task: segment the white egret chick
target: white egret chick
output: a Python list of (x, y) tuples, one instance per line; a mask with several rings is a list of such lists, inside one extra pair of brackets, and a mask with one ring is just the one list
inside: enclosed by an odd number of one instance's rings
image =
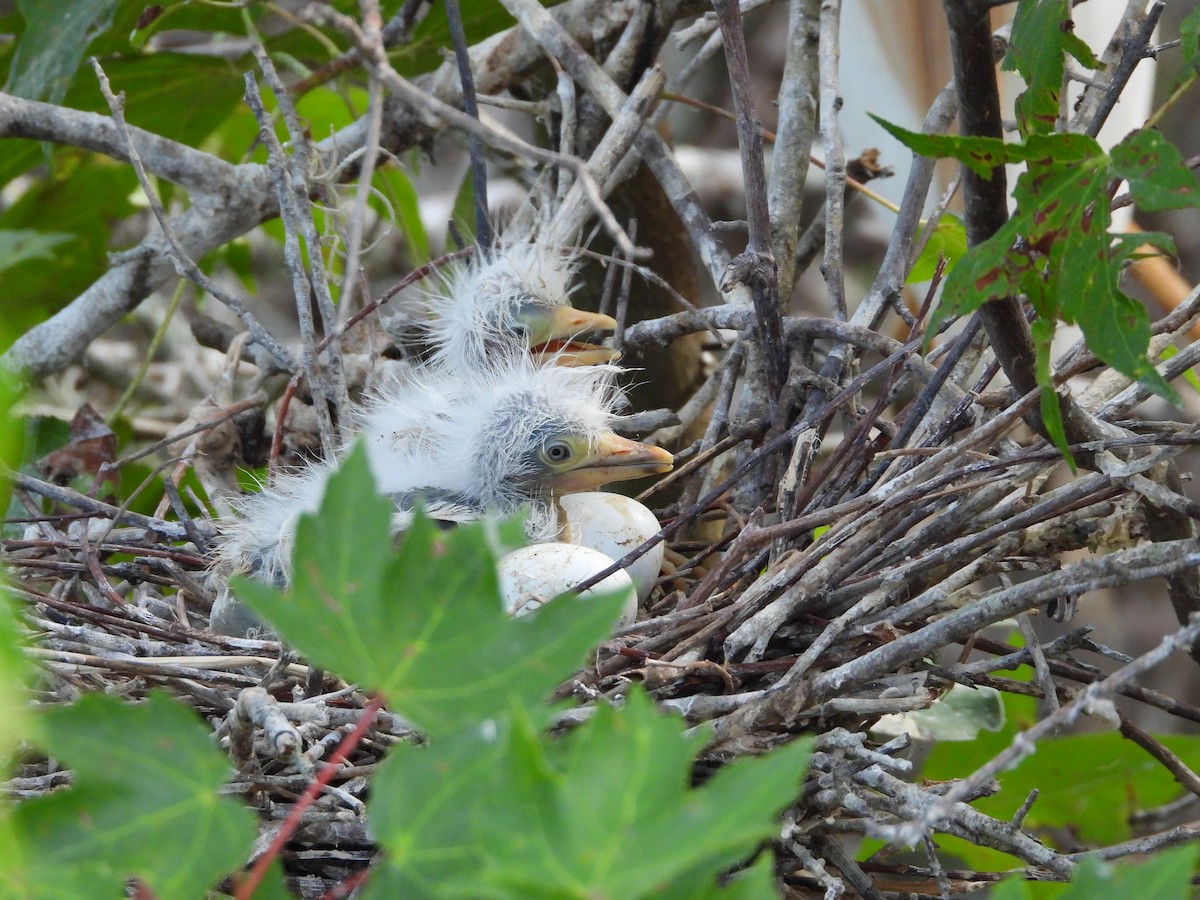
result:
[[(526, 531), (535, 542), (553, 539), (559, 531), (556, 497), (617, 481), (670, 471), (673, 461), (669, 452), (618, 436), (610, 427), (621, 395), (612, 382), (613, 368), (606, 366), (569, 368), (537, 365), (525, 352), (494, 357), (483, 369), (455, 376), (440, 367), (418, 367), (387, 388), (362, 410), (359, 423), (379, 492), (395, 503), (394, 532), (402, 531), (419, 502), (436, 518), (460, 521), (527, 510)], [(247, 571), (279, 584), (287, 581), (292, 538), (300, 514), (317, 510), (332, 466), (321, 464), (283, 478), (272, 488), (246, 499), (218, 551), (218, 570)]]
[(464, 264), (443, 272), (444, 289), (426, 297), (432, 318), (423, 326), (433, 350), (432, 363), (456, 371), (481, 368), (494, 356), (518, 345), (557, 365), (590, 365), (611, 362), (617, 354), (614, 350), (583, 341), (584, 337), (612, 333), (617, 322), (609, 316), (575, 309), (570, 303), (571, 283), (577, 268), (576, 262), (559, 248), (534, 241), (523, 240), (504, 243), (486, 252), (480, 250)]

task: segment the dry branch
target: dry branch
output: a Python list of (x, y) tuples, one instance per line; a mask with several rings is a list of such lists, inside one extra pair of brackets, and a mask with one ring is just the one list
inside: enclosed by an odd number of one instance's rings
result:
[[(712, 360), (682, 407), (633, 418), (663, 442), (680, 441), (677, 470), (642, 496), (658, 502), (671, 561), (640, 620), (612, 637), (569, 689), (585, 704), (562, 715), (561, 728), (586, 719), (597, 702), (620, 702), (631, 678), (643, 681), (661, 706), (714, 729), (706, 763), (766, 750), (802, 731), (819, 735), (812, 770), (776, 847), (789, 884), (880, 897), (919, 876), (930, 892), (974, 888), (999, 876), (944, 868), (931, 841), (940, 832), (1015, 855), (1033, 877), (1066, 878), (1081, 857), (1052, 849), (1022, 826), (1032, 800), (1008, 823), (980, 814), (971, 801), (999, 789), (992, 777), (1084, 714), (1109, 723), (1115, 696), (1195, 724), (1200, 708), (1140, 684), (1146, 672), (1196, 641), (1199, 508), (1171, 466), (1200, 440), (1195, 423), (1117, 422), (1147, 397), (1144, 387), (1106, 378), (1077, 394), (1073, 451), (1095, 470), (1065, 474), (1058, 452), (1022, 425), (1038, 401), (1024, 319), (1017, 301), (990, 309), (928, 353), (919, 316), (897, 310), (931, 187), (932, 161), (915, 159), (884, 257), (865, 296), (855, 297), (843, 271), (844, 154), (837, 128), (841, 3), (792, 0), (776, 157), (765, 167), (740, 17), (758, 4), (724, 2), (684, 31), (711, 52), (726, 47), (747, 191), (747, 254), (732, 256), (657, 125), (664, 77), (652, 53), (689, 4), (573, 0), (549, 11), (533, 0), (503, 0), (520, 25), (471, 49), (469, 65), (484, 98), (523, 81), (550, 58), (562, 68), (545, 95), (511, 105), (546, 112), (561, 102), (559, 149), (532, 146), (461, 112), (460, 75), (451, 64), (408, 82), (387, 63), (387, 26), (315, 11), (348, 32), (371, 80), (369, 113), (336, 135), (313, 145), (286, 100), (288, 90), (260, 47), (259, 64), (287, 119), (290, 148), (279, 143), (251, 75), (246, 90), (268, 148), (269, 164), (236, 166), (124, 125), (116, 96), (111, 119), (0, 96), (0, 134), (70, 143), (131, 163), (146, 187), (160, 226), (59, 315), (20, 338), (2, 362), (31, 379), (60, 369), (179, 267), (229, 303), (190, 261), (279, 214), (304, 347), (297, 366), (242, 303), (244, 322), (291, 382), (276, 420), (277, 451), (299, 431), (285, 413), (312, 400), (326, 455), (334, 455), (356, 365), (349, 327), (375, 328), (368, 315), (395, 293), (350, 313), (367, 213), (365, 186), (341, 226), (348, 262), (336, 311), (312, 211), (339, 182), (369, 175), (374, 164), (446, 128), (561, 171), (548, 231), (566, 245), (597, 216), (627, 255), (637, 250), (603, 200), (640, 160), (658, 178), (714, 287), (734, 274), (730, 302), (679, 312), (624, 327), (623, 349), (655, 352), (690, 334), (712, 333)], [(228, 789), (261, 799), (266, 834), (285, 816), (300, 826), (293, 844), (322, 865), (322, 888), (363, 871), (374, 853), (360, 795), (390, 745), (418, 737), (407, 722), (287, 655), (277, 642), (222, 637), (207, 629), (214, 593), (203, 553), (217, 526), (187, 508), (171, 477), (160, 515), (151, 516), (24, 474), (11, 474), (24, 532), (2, 544), (46, 682), (40, 702), (57, 703), (94, 688), (139, 698), (151, 683), (166, 685), (209, 718), (243, 770)], [(914, 778), (906, 736), (880, 745), (868, 733), (880, 716), (927, 710), (954, 684), (1044, 698), (1043, 717), (991, 763), (951, 784), (927, 785)], [(1170, 578), (1182, 628), (1140, 658), (1092, 640), (1087, 627), (1041, 641), (1036, 614), (1087, 605), (1095, 591)], [(948, 3), (958, 78), (932, 104), (923, 130), (944, 133), (961, 110), (963, 134), (998, 134), (994, 68), (999, 40), (987, 30), (987, 2)], [(822, 234), (829, 317), (791, 314), (801, 199), (818, 104), (826, 162), (825, 209), (806, 225)], [(973, 242), (990, 235), (1008, 214), (1002, 181), (966, 178), (962, 188)], [(1159, 369), (1173, 379), (1200, 361), (1200, 344), (1186, 337), (1200, 303), (1199, 292), (1154, 326), (1157, 338), (1182, 345)], [(925, 850), (928, 865), (904, 873), (882, 861), (853, 861), (842, 838), (866, 835)], [(1194, 794), (1198, 776), (1122, 710), (1121, 730)], [(1192, 827), (1090, 851), (1101, 858), (1150, 851), (1196, 837)], [(257, 393), (153, 448), (162, 451), (264, 402)], [(147, 175), (167, 178), (189, 191), (191, 207), (171, 214), (152, 195)], [(654, 273), (629, 259), (608, 265), (627, 302)], [(360, 739), (346, 765), (309, 769), (357, 726)], [(1082, 348), (1063, 358), (1057, 374), (1064, 383), (1098, 367)], [(1027, 645), (1018, 651), (984, 630), (1015, 618)], [(9, 784), (22, 797), (54, 788), (48, 771)], [(1085, 109), (1120, 89), (1116, 79), (1090, 89)], [(1144, 52), (1145, 33), (1109, 61), (1115, 66)], [(243, 377), (231, 362), (219, 388), (229, 395)], [(1036, 669), (1032, 683), (1003, 674), (1024, 663)], [(990, 386), (1002, 365), (1013, 389)]]

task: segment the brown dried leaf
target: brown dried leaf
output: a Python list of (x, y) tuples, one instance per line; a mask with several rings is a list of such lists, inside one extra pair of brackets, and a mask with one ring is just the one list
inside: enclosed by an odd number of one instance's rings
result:
[[(104, 420), (90, 404), (86, 403), (78, 409), (72, 420), (69, 432), (69, 443), (39, 460), (36, 465), (45, 478), (58, 484), (66, 484), (84, 474), (94, 476), (100, 474), (102, 468), (115, 461), (117, 441), (116, 436)], [(119, 481), (119, 475), (115, 470), (105, 469), (103, 479), (116, 487)]]

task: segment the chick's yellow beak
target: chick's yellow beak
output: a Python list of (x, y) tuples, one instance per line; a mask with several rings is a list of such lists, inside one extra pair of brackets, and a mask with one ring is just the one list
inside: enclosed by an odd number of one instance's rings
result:
[(560, 494), (588, 491), (609, 483), (669, 472), (673, 467), (673, 455), (664, 449), (624, 438), (610, 431), (597, 442), (594, 449), (585, 460), (570, 470), (553, 476), (551, 480), (554, 492)]
[(616, 320), (609, 316), (575, 309), (569, 305), (563, 305), (538, 316), (537, 323), (532, 323), (530, 342), (532, 351), (552, 358), (556, 364), (567, 366), (595, 365), (614, 361), (620, 354), (615, 350), (575, 339), (582, 335), (610, 334), (616, 329)]

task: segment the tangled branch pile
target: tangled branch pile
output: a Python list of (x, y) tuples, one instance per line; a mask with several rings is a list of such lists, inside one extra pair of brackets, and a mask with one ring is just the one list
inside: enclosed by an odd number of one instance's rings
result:
[[(204, 373), (210, 396), (192, 398), (160, 443), (118, 460), (110, 433), (83, 418), (52, 468), (95, 479), (92, 497), (26, 473), (11, 477), (24, 535), (4, 540), (4, 555), (44, 676), (37, 701), (59, 705), (93, 690), (135, 699), (161, 684), (209, 719), (242, 768), (228, 789), (262, 812), (263, 834), (273, 834), (313, 779), (294, 754), (316, 763), (356, 724), (369, 699), (270, 640), (217, 634), (206, 626), (219, 590), (206, 573), (240, 466), (334, 453), (346, 412), (393, 341), (379, 316), (394, 290), (371, 300), (358, 272), (375, 219), (365, 187), (339, 205), (339, 189), (448, 128), (481, 140), (494, 155), (539, 163), (542, 200), (568, 219), (599, 221), (615, 255), (575, 249), (606, 264), (605, 303), (618, 314), (617, 346), (643, 373), (643, 395), (671, 398), (671, 408), (631, 416), (628, 430), (675, 452), (676, 470), (642, 492), (661, 520), (670, 564), (635, 623), (614, 634), (563, 692), (585, 706), (620, 701), (640, 681), (659, 705), (712, 728), (706, 762), (762, 753), (801, 734), (818, 736), (810, 774), (776, 849), (779, 883), (796, 897), (809, 890), (951, 894), (999, 874), (945, 868), (930, 837), (944, 833), (1013, 855), (1033, 878), (1066, 878), (1086, 852), (1114, 858), (1191, 840), (1195, 828), (1168, 828), (1104, 848), (1070, 853), (969, 805), (998, 788), (995, 776), (1084, 715), (1118, 726), (1198, 796), (1200, 778), (1112, 703), (1118, 695), (1200, 724), (1200, 708), (1142, 687), (1138, 679), (1170, 655), (1200, 649), (1200, 548), (1176, 459), (1200, 440), (1197, 425), (1139, 416), (1151, 384), (1112, 370), (1082, 341), (1052, 362), (1063, 433), (1078, 469), (1065, 466), (1052, 429), (1026, 307), (1017, 296), (991, 300), (931, 339), (924, 331), (943, 267), (918, 311), (905, 306), (906, 280), (924, 239), (934, 160), (916, 156), (881, 265), (863, 297), (848, 296), (843, 249), (848, 170), (870, 177), (872, 159), (847, 161), (838, 134), (838, 3), (793, 2), (774, 156), (765, 170), (738, 5), (724, 0), (675, 35), (695, 56), (667, 85), (678, 96), (703, 60), (724, 50), (733, 93), (747, 198), (746, 250), (733, 256), (659, 131), (663, 74), (652, 63), (693, 4), (569, 0), (549, 14), (535, 0), (503, 0), (517, 24), (470, 49), (477, 93), (552, 114), (557, 150), (544, 150), (467, 115), (453, 62), (411, 82), (391, 68), (385, 46), (409, 28), (410, 3), (381, 29), (315, 6), (304, 14), (348, 38), (347, 60), (369, 76), (370, 111), (328, 140), (313, 142), (262, 44), (254, 52), (288, 129), (288, 147), (278, 141), (252, 75), (245, 80), (270, 162), (235, 165), (125, 125), (117, 96), (110, 117), (49, 107), (0, 95), (0, 133), (79, 145), (130, 163), (153, 198), (152, 175), (188, 190), (187, 209), (151, 203), (159, 225), (64, 310), (15, 341), (3, 362), (27, 379), (49, 376), (82, 356), (98, 335), (179, 270), (239, 316), (245, 335), (197, 320), (230, 361)], [(1043, 715), (1009, 750), (953, 783), (915, 781), (907, 736), (879, 738), (880, 719), (930, 709), (955, 685), (1039, 698)], [(293, 887), (311, 897), (363, 870), (375, 853), (361, 798), (388, 747), (417, 736), (398, 714), (381, 712), (291, 836), (287, 860)], [(302, 342), (298, 357), (262, 323), (262, 311), (202, 271), (194, 261), (272, 216), (281, 217)], [(949, 3), (957, 81), (938, 95), (923, 131), (991, 136), (986, 96), (996, 85), (985, 3)], [(1086, 595), (1164, 577), (1181, 627), (1137, 659), (1088, 636)], [(669, 289), (687, 308), (652, 311), (639, 298), (682, 266), (610, 197), (631, 176), (659, 191), (673, 207), (673, 238), (699, 258), (724, 302), (696, 306)], [(1089, 134), (1124, 86), (1114, 75), (1147, 52), (1146, 10), (1130, 3), (1129, 40), (1107, 56), (1067, 126)], [(1149, 358), (1169, 382), (1200, 360), (1191, 330), (1200, 312), (1200, 290), (1153, 324)], [(166, 451), (163, 501), (151, 515), (94, 498), (134, 458)], [(982, 244), (1009, 215), (1002, 179), (965, 175), (962, 186), (967, 236)], [(819, 260), (826, 290), (824, 315), (792, 314), (796, 281)], [(824, 149), (824, 207), (805, 223), (800, 208), (814, 136)], [(63, 776), (39, 761), (8, 784), (17, 796), (43, 794)], [(1068, 619), (1085, 604), (1074, 629), (1047, 641), (1032, 626), (1041, 612)], [(864, 863), (853, 858), (851, 837), (880, 838), (888, 848)], [(333, 285), (320, 249), (337, 241), (344, 283)], [(1016, 650), (987, 629), (1014, 621), (1024, 645)], [(923, 845), (924, 866), (892, 862), (893, 850)], [(337, 227), (318, 233), (321, 206), (341, 209)], [(545, 88), (548, 58), (561, 74), (554, 89)], [(1032, 681), (1011, 676), (1022, 663), (1034, 669)]]

